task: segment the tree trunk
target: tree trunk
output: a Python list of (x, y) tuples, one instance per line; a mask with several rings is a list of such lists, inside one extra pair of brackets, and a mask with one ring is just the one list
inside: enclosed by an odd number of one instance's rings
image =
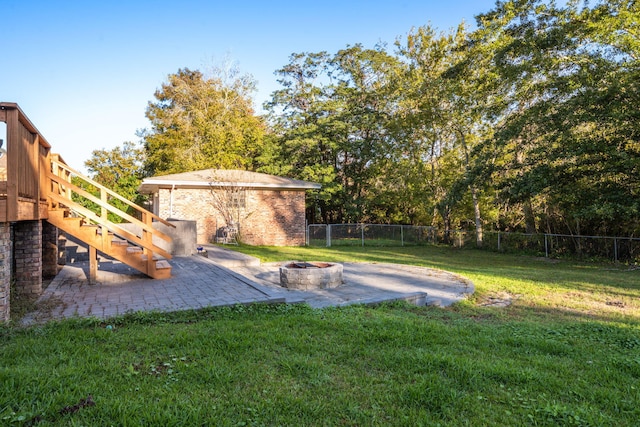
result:
[(537, 230), (534, 213), (533, 214), (533, 209), (530, 197), (527, 197), (523, 204), (523, 208), (525, 220), (526, 234), (536, 234)]
[(448, 208), (444, 208), (441, 210), (439, 210), (440, 215), (442, 216), (444, 228), (444, 236), (443, 236), (445, 245), (446, 244), (450, 244), (451, 243), (450, 234), (451, 229), (450, 216), (450, 211)]
[[(474, 209), (474, 215), (476, 231), (476, 244), (479, 248), (483, 246), (483, 228), (480, 208), (478, 198), (478, 191), (475, 185), (470, 182), (469, 186), (472, 198)], [(467, 148), (465, 133), (460, 130), (458, 131), (464, 152), (465, 158), (465, 169), (467, 176), (469, 176), (471, 169), (468, 146)]]
[(476, 233), (476, 244), (479, 249), (483, 246), (483, 227), (478, 199), (477, 190), (474, 185), (470, 185), (470, 191), (471, 191), (474, 210), (475, 221)]

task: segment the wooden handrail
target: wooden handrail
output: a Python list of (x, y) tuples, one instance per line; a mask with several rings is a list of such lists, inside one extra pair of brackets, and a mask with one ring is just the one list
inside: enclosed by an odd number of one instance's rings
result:
[[(166, 258), (171, 259), (171, 254), (153, 243), (153, 236), (157, 236), (167, 242), (171, 242), (171, 237), (156, 229), (152, 225), (154, 219), (168, 226), (175, 228), (175, 225), (144, 209), (95, 181), (83, 175), (66, 164), (58, 154), (51, 156), (50, 170), (46, 173), (48, 196), (53, 202), (65, 206), (91, 221), (103, 227), (103, 239), (106, 239), (107, 231), (127, 240), (143, 248), (143, 253), (147, 254), (150, 263), (154, 252)], [(108, 213), (114, 214), (141, 228), (141, 236), (108, 220)], [(118, 200), (141, 214), (142, 221), (109, 203), (108, 196)], [(98, 205), (100, 209), (100, 215), (72, 200), (72, 192)], [(97, 189), (100, 193), (98, 197), (71, 182), (71, 176), (75, 176)]]
[[(106, 212), (111, 212), (132, 223), (137, 225), (159, 237), (166, 241), (170, 242), (172, 238), (164, 233), (154, 228), (121, 210), (109, 204), (101, 198), (99, 198), (66, 180), (57, 176), (50, 172), (47, 177), (53, 182), (64, 185), (74, 192), (87, 199), (99, 205), (102, 209), (106, 211), (102, 216), (102, 217), (106, 218)], [(61, 200), (70, 200), (66, 198), (56, 199), (56, 201)], [(106, 193), (101, 191), (102, 196)]]
[[(121, 227), (116, 224), (102, 218), (90, 210), (80, 205), (74, 204), (73, 210), (87, 218), (105, 227), (110, 231), (117, 235), (130, 241), (152, 252), (155, 252), (170, 260), (173, 256), (163, 249), (147, 242), (146, 242), (135, 234)], [(69, 200), (63, 196), (55, 193), (52, 193), (48, 196), (53, 200), (61, 204), (69, 203)]]
[[(133, 208), (144, 215), (147, 215), (159, 222), (160, 222), (167, 226), (175, 228), (175, 225), (144, 209), (127, 199), (114, 192), (101, 184), (83, 175), (59, 160), (61, 158), (52, 155), (52, 165), (56, 165), (68, 173), (76, 176), (99, 189), (104, 190), (106, 193)], [(62, 178), (66, 183), (70, 184), (70, 181)], [(109, 205), (107, 209), (116, 209)]]

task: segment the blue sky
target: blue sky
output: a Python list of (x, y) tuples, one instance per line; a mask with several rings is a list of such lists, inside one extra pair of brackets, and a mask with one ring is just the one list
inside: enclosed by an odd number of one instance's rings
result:
[[(278, 88), (274, 71), (286, 64), (291, 53), (327, 51), (333, 53), (349, 45), (360, 43), (369, 48), (380, 42), (391, 44), (399, 37), (405, 36), (412, 28), (429, 24), (445, 32), (463, 21), (472, 26), (476, 14), (491, 10), (496, 0), (396, 0), (252, 1), (184, 0), (180, 1), (92, 0), (1, 0), (0, 5), (2, 28), (0, 86), (0, 102), (17, 102), (52, 146), (73, 168), (84, 171), (84, 163), (95, 149), (110, 149), (127, 141), (137, 141), (136, 130), (149, 126), (144, 114), (147, 104), (168, 75), (182, 68), (205, 69), (229, 58), (237, 63), (241, 72), (250, 74), (259, 82), (255, 100), (257, 108)], [(4, 139), (4, 126), (0, 123), (0, 138)]]

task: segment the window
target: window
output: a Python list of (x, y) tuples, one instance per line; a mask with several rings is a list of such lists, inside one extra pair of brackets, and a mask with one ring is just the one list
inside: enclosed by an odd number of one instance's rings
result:
[(236, 209), (241, 208), (245, 208), (246, 206), (246, 191), (244, 190), (236, 190), (238, 191), (233, 191), (230, 195), (229, 200), (230, 208), (234, 208)]

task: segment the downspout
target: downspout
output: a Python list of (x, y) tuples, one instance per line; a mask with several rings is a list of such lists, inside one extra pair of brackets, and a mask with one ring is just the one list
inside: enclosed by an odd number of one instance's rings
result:
[(170, 190), (170, 212), (169, 218), (173, 218), (173, 190), (175, 190), (175, 184), (172, 184), (172, 188)]

